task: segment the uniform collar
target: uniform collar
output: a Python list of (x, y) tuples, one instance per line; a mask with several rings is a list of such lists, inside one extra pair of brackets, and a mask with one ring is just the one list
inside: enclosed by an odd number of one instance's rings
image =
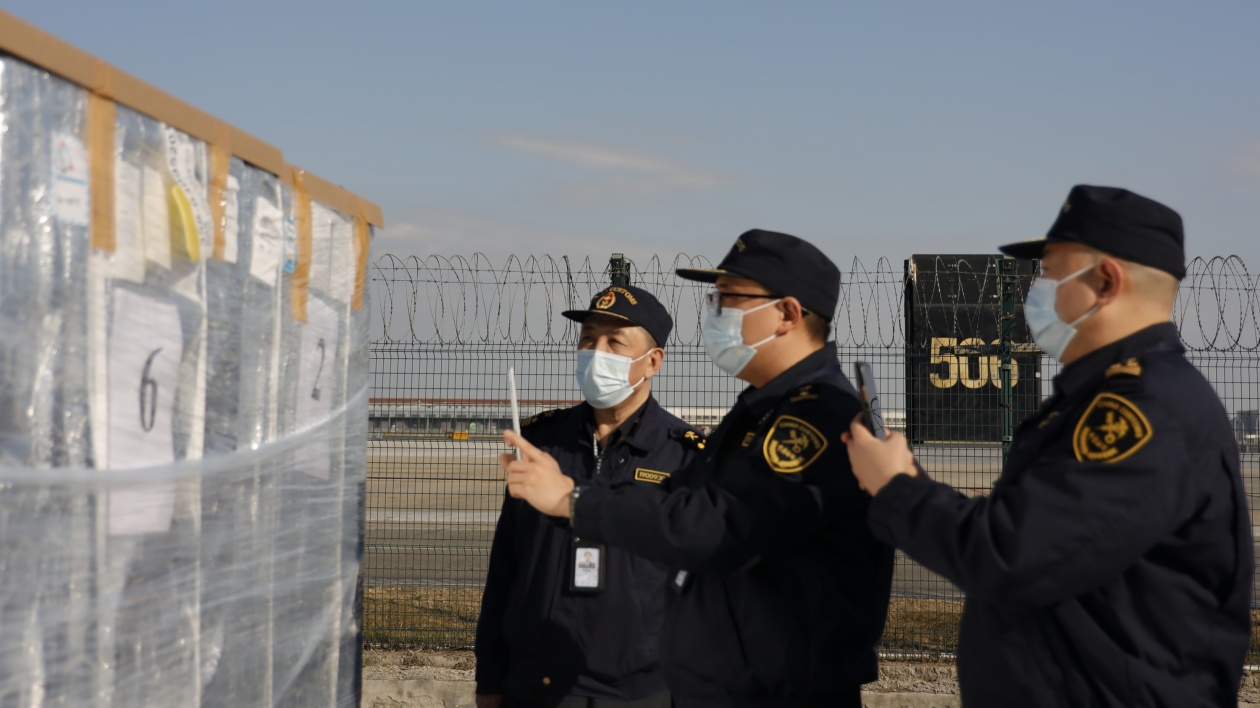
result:
[(740, 394), (739, 401), (755, 415), (759, 415), (771, 409), (780, 398), (794, 388), (802, 379), (819, 370), (831, 365), (836, 365), (839, 356), (834, 341), (828, 341), (823, 347), (807, 356), (760, 388), (749, 386)]
[[(648, 438), (650, 431), (656, 427), (652, 424), (661, 413), (661, 408), (653, 396), (649, 395), (646, 401), (624, 422), (610, 434), (608, 448), (622, 441), (643, 450), (651, 449)], [(580, 405), (584, 408), (583, 414), (584, 428), (583, 444), (589, 446), (596, 429), (594, 410), (588, 403), (584, 402)]]
[(1153, 351), (1168, 351), (1185, 352), (1176, 326), (1169, 321), (1150, 326), (1090, 353), (1068, 365), (1054, 378), (1055, 394), (1069, 395), (1094, 379), (1113, 363), (1130, 358), (1140, 358), (1143, 354)]

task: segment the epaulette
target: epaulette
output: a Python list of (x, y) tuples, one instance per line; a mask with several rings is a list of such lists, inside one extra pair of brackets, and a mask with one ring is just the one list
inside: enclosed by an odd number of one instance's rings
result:
[(800, 386), (791, 393), (788, 400), (791, 404), (809, 400), (815, 400), (819, 398), (814, 383), (807, 383)]
[(706, 437), (696, 429), (692, 428), (676, 428), (671, 433), (671, 437), (680, 441), (686, 447), (697, 450), (703, 450), (706, 445)]
[(1105, 372), (1105, 377), (1109, 378), (1115, 376), (1126, 376), (1141, 377), (1143, 370), (1141, 363), (1138, 358), (1130, 358), (1124, 361), (1115, 363), (1108, 367)]
[(528, 418), (521, 422), (521, 428), (523, 429), (553, 417), (558, 413), (565, 409), (559, 408), (538, 413)]

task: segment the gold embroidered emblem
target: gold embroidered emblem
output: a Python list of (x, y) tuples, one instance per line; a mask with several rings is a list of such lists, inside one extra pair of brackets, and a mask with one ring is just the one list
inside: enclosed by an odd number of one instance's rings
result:
[(763, 444), (763, 454), (767, 463), (776, 472), (787, 474), (799, 473), (819, 458), (828, 445), (828, 441), (818, 430), (808, 423), (796, 417), (784, 415), (779, 417), (771, 427)]
[(613, 293), (617, 293), (625, 297), (628, 302), (633, 305), (637, 305), (638, 302), (634, 295), (627, 289), (620, 287), (612, 287), (608, 289), (609, 294)]
[(755, 437), (755, 432), (747, 432), (741, 444), (742, 447), (749, 447), (752, 443)]
[(741, 237), (741, 239), (737, 239), (734, 245), (736, 249), (740, 252), (745, 251), (746, 247), (745, 243), (743, 242)]
[(1100, 393), (1086, 410), (1078, 423), (1073, 436), (1073, 448), (1078, 461), (1111, 463), (1120, 461), (1134, 454), (1153, 437), (1153, 431), (1147, 418), (1136, 405), (1124, 397), (1111, 393)]
[(1118, 375), (1141, 376), (1143, 370), (1140, 361), (1136, 358), (1130, 358), (1122, 362), (1118, 362), (1108, 367), (1105, 372), (1105, 377), (1110, 377)]
[(670, 477), (671, 473), (641, 468), (637, 468), (634, 477), (635, 481), (648, 482), (646, 483), (660, 484)]
[(611, 307), (616, 302), (616, 297), (614, 293), (610, 291), (601, 297), (595, 304), (596, 309), (605, 310)]
[(698, 433), (692, 430), (686, 430), (683, 434), (683, 441), (692, 445), (695, 449), (702, 450), (705, 448), (706, 441), (704, 437)]
[(818, 395), (812, 392), (812, 388), (813, 384), (806, 384), (799, 389), (794, 396), (788, 400), (793, 403), (809, 400), (814, 400), (818, 399)]

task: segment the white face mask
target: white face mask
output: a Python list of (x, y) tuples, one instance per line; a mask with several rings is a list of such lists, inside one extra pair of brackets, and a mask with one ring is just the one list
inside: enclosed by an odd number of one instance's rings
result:
[(594, 408), (603, 409), (614, 407), (629, 398), (636, 387), (644, 381), (646, 377), (633, 384), (629, 384), (629, 373), (632, 364), (645, 358), (656, 349), (652, 349), (636, 359), (597, 350), (578, 350), (575, 354), (575, 377), (585, 400)]
[(1064, 352), (1076, 333), (1076, 326), (1098, 310), (1097, 304), (1070, 323), (1064, 322), (1058, 315), (1055, 303), (1058, 287), (1064, 283), (1076, 278), (1094, 268), (1096, 264), (1085, 267), (1059, 280), (1042, 277), (1035, 278), (1031, 285), (1024, 306), (1024, 315), (1035, 343), (1055, 359), (1060, 361)]
[(720, 314), (716, 314), (720, 306), (717, 302), (711, 302), (706, 305), (705, 314), (702, 324), (702, 337), (706, 352), (713, 363), (724, 372), (732, 376), (738, 375), (754, 357), (758, 347), (772, 340), (779, 335), (774, 334), (754, 344), (744, 344), (742, 326), (744, 316), (749, 313), (772, 306), (781, 301), (781, 297), (746, 311), (730, 307), (720, 308)]

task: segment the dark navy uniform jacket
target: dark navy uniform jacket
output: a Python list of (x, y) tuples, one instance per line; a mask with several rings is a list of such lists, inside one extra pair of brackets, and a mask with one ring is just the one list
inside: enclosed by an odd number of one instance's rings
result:
[(993, 706), (1170, 706), (1234, 706), (1249, 636), (1253, 568), (1251, 527), (1237, 451), (1226, 413), (1211, 386), (1185, 358), (1175, 325), (1160, 323), (1073, 362), (1055, 379), (1055, 394), (1018, 429), (1013, 450), (989, 497), (971, 499), (928, 479), (897, 476), (874, 498), (870, 523), (877, 536), (895, 544), (920, 563), (953, 581), (966, 593), (958, 666), (963, 703), (971, 708)]
[(580, 536), (597, 538), (672, 565), (671, 598), (662, 655), (671, 692), (678, 696), (714, 699), (736, 705), (832, 705), (831, 694), (851, 695), (854, 687), (877, 678), (876, 647), (886, 616), (893, 560), (893, 549), (874, 540), (865, 520), (870, 498), (856, 486), (840, 436), (860, 409), (855, 391), (838, 367), (835, 345), (830, 343), (761, 388), (747, 388), (709, 440), (705, 451), (675, 478), (677, 487), (664, 496), (633, 488), (592, 487), (580, 493), (573, 522)]
[[(611, 698), (641, 698), (667, 690), (659, 662), (658, 639), (665, 612), (666, 567), (612, 547), (604, 554), (605, 589), (600, 594), (570, 591), (573, 534), (567, 525), (539, 513), (520, 500), (505, 498), (495, 533), (476, 637), (477, 693), (503, 693), (537, 701), (545, 694), (567, 694)], [(643, 487), (658, 489), (703, 446), (703, 436), (650, 399), (613, 434), (602, 452), (598, 475), (593, 445), (594, 415), (588, 404), (542, 414), (522, 426), (522, 433), (529, 441), (558, 460), (561, 469), (583, 486), (598, 479), (612, 488)]]

